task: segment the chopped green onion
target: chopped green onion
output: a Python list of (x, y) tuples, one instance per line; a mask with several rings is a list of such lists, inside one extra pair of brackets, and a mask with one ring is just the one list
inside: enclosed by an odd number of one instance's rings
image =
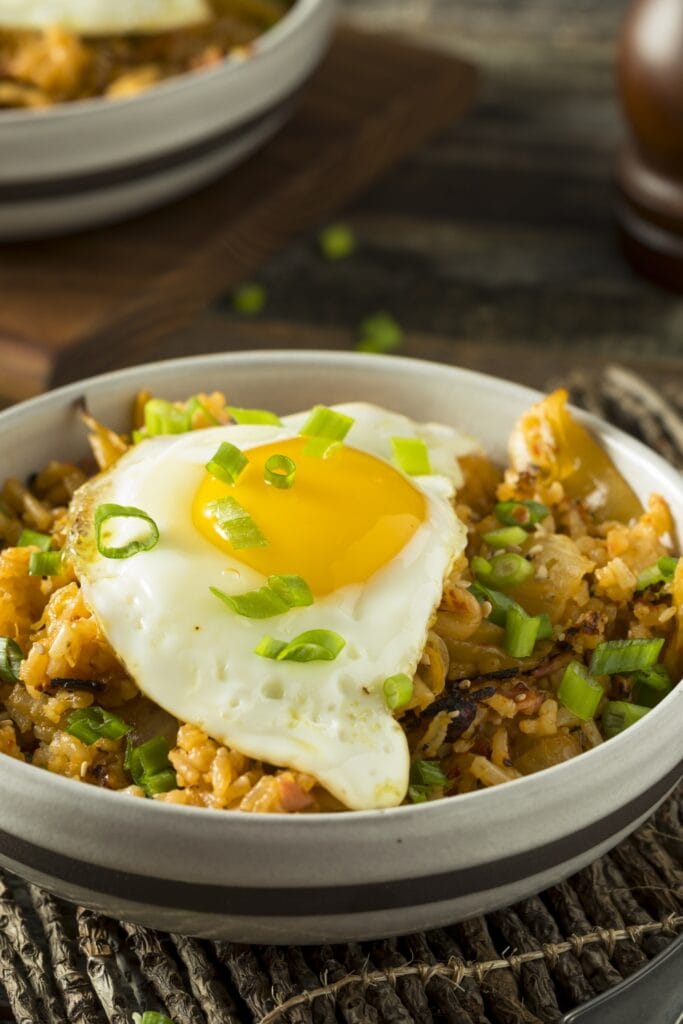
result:
[(438, 761), (434, 760), (428, 760), (416, 759), (413, 763), (411, 767), (410, 777), (413, 784), (425, 786), (429, 787), (434, 786), (442, 786), (448, 783), (448, 778), (442, 770)]
[(339, 450), (342, 446), (341, 442), (322, 437), (315, 437), (308, 439), (303, 451), (304, 455), (311, 458), (317, 458), (325, 460), (329, 458)]
[(28, 569), (28, 575), (45, 577), (62, 575), (63, 567), (63, 556), (61, 551), (37, 551), (30, 554)]
[(299, 576), (274, 575), (268, 578), (268, 586), (240, 595), (228, 595), (217, 588), (209, 587), (211, 592), (238, 614), (246, 617), (261, 619), (283, 614), (296, 606), (309, 606), (313, 604), (313, 596), (306, 582)]
[(335, 659), (344, 647), (346, 642), (339, 634), (329, 630), (318, 629), (304, 632), (288, 643), (276, 640), (268, 636), (264, 637), (255, 648), (255, 653), (266, 658), (283, 661), (307, 662), (314, 661), (330, 661)]
[(529, 617), (520, 606), (516, 605), (509, 608), (506, 615), (505, 634), (505, 649), (510, 656), (517, 658), (529, 657), (533, 652), (541, 625), (540, 617)]
[(207, 471), (213, 476), (223, 482), (230, 484), (235, 484), (249, 461), (239, 448), (228, 442), (222, 442), (212, 458), (206, 465)]
[(162, 435), (186, 433), (190, 428), (190, 422), (191, 416), (186, 409), (182, 409), (170, 402), (161, 399), (153, 398), (146, 402), (144, 408), (144, 434), (148, 437)]
[[(472, 584), (469, 589), (471, 594), (481, 603), (488, 601), (491, 605), (491, 611), (488, 616), (488, 620), (499, 626), (504, 627), (506, 623), (507, 611), (512, 607), (521, 607), (512, 598), (496, 590), (489, 588), (478, 582)], [(476, 558), (471, 561), (473, 563), (478, 560)], [(486, 561), (482, 558), (482, 562)], [(490, 564), (486, 562), (487, 566)]]
[(513, 552), (495, 555), (490, 563), (491, 570), (486, 577), (486, 582), (491, 584), (495, 587), (510, 587), (515, 586), (523, 582), (533, 574), (533, 567), (530, 561), (520, 555)]
[(408, 795), (412, 803), (419, 803), (426, 802), (428, 797), (428, 787), (416, 785), (411, 785), (408, 789)]
[(354, 422), (354, 418), (321, 405), (314, 407), (308, 419), (299, 431), (302, 436), (311, 438), (320, 437), (335, 441), (343, 441)]
[(393, 437), (390, 439), (394, 458), (404, 473), (411, 476), (428, 475), (432, 473), (427, 446), (421, 439), (413, 438)]
[(33, 546), (37, 547), (42, 551), (46, 552), (50, 550), (52, 543), (52, 539), (50, 535), (41, 533), (27, 529), (23, 529), (17, 542), (17, 546), (22, 547)]
[(282, 425), (281, 419), (274, 413), (266, 410), (242, 408), (238, 407), (228, 406), (225, 408), (235, 422), (242, 425)]
[(487, 580), (491, 574), (492, 570), (491, 563), (486, 559), (480, 556), (476, 556), (471, 559), (470, 568), (479, 581)]
[(523, 543), (527, 538), (527, 533), (523, 528), (516, 526), (504, 527), (487, 532), (483, 536), (484, 541), (494, 548), (500, 548), (519, 545)]
[(411, 700), (413, 693), (413, 681), (410, 676), (404, 673), (400, 673), (386, 678), (383, 685), (383, 691), (387, 706), (392, 711), (400, 709), (406, 706)]
[(641, 591), (652, 585), (662, 582), (672, 582), (675, 575), (679, 559), (671, 556), (663, 556), (656, 562), (639, 573), (637, 579), (636, 591)]
[(201, 411), (211, 424), (215, 425), (219, 425), (219, 421), (210, 411), (204, 403), (200, 400), (198, 396), (193, 396), (186, 401), (186, 414), (188, 418), (188, 430), (192, 429), (192, 420), (195, 412)]
[(226, 497), (217, 500), (211, 504), (210, 509), (216, 520), (220, 529), (235, 550), (267, 546), (268, 542), (248, 512), (233, 497)]
[(348, 226), (341, 224), (331, 224), (322, 230), (318, 239), (320, 249), (325, 258), (332, 261), (342, 260), (353, 254), (356, 248), (355, 236)]
[(526, 530), (530, 530), (550, 514), (550, 510), (544, 505), (538, 502), (530, 501), (507, 501), (497, 503), (494, 509), (495, 514), (499, 521), (505, 525), (522, 527)]
[(267, 459), (264, 469), (264, 477), (266, 482), (280, 489), (288, 489), (292, 487), (296, 473), (296, 465), (294, 461), (286, 455), (280, 454), (274, 454)]
[(552, 623), (547, 613), (541, 613), (538, 617), (540, 622), (537, 640), (552, 638), (553, 630)]
[[(141, 509), (106, 503), (97, 507), (94, 518), (96, 546), (99, 552), (103, 557), (114, 559), (123, 559), (131, 557), (139, 552), (153, 549), (159, 541), (159, 530), (154, 520)], [(148, 535), (140, 539), (134, 539), (121, 546), (106, 545), (102, 536), (103, 525), (110, 519), (130, 518), (139, 519), (148, 526)]]
[(652, 709), (623, 701), (610, 701), (605, 704), (601, 715), (603, 730), (606, 737), (610, 738), (637, 722)]
[(595, 676), (646, 670), (652, 667), (657, 661), (664, 642), (664, 638), (642, 639), (644, 638), (607, 641), (599, 644), (593, 653), (590, 665), (591, 674)]
[(403, 329), (392, 315), (386, 312), (379, 312), (364, 319), (360, 325), (359, 340), (356, 346), (357, 351), (373, 354), (384, 354), (398, 348), (403, 340)]
[(242, 285), (234, 291), (232, 298), (233, 307), (237, 313), (247, 316), (254, 316), (261, 312), (265, 307), (267, 294), (265, 288), (261, 285), (253, 282), (249, 282)]
[(20, 678), (19, 674), (21, 664), (24, 659), (23, 653), (16, 641), (11, 638), (3, 635), (0, 639), (0, 680), (10, 683), (18, 683)]
[(574, 660), (567, 666), (558, 690), (558, 699), (566, 708), (583, 721), (593, 719), (601, 700), (604, 696), (604, 689), (596, 680), (592, 678), (583, 664)]
[(633, 684), (631, 694), (631, 699), (634, 704), (649, 707), (653, 707), (663, 699), (673, 688), (673, 682), (666, 668), (660, 664), (656, 664), (651, 669), (637, 672), (633, 677)]
[(135, 783), (143, 789), (148, 797), (162, 792), (166, 792), (176, 787), (176, 777), (168, 759), (169, 747), (168, 743), (164, 737), (158, 736), (136, 747), (129, 743), (126, 750), (124, 766), (130, 773)]
[(142, 1014), (134, 1012), (132, 1016), (133, 1024), (175, 1024), (172, 1020), (160, 1013), (151, 1011), (146, 1011)]
[(117, 740), (130, 733), (131, 727), (119, 717), (100, 707), (94, 706), (89, 708), (77, 710), (70, 715), (65, 731), (75, 736), (87, 745), (91, 745), (101, 738), (112, 740)]

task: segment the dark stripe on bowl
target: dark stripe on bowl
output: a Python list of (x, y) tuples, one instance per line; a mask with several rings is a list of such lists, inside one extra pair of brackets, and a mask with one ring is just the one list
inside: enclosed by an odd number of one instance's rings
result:
[(251, 917), (317, 917), (355, 913), (361, 914), (447, 901), (477, 892), (500, 888), (557, 867), (611, 839), (645, 815), (671, 790), (683, 773), (683, 760), (662, 779), (639, 796), (602, 819), (570, 835), (539, 847), (492, 862), (432, 875), (390, 881), (337, 886), (248, 887), (207, 885), (127, 873), (77, 860), (31, 843), (0, 830), (0, 855), (53, 879), (120, 900), (172, 910), (193, 911), (213, 915), (231, 915)]
[(58, 178), (0, 183), (0, 203), (17, 203), (57, 199), (95, 192), (133, 183), (180, 168), (219, 151), (246, 134), (256, 129), (278, 114), (285, 116), (294, 104), (300, 89), (298, 89), (266, 111), (229, 129), (210, 136), (194, 144), (168, 151), (151, 158), (120, 165), (95, 172)]

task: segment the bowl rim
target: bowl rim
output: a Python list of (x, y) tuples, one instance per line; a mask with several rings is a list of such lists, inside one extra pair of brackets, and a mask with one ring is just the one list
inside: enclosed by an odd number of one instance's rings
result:
[(283, 45), (304, 26), (318, 10), (335, 0), (294, 0), (293, 5), (277, 23), (255, 38), (252, 44), (253, 49), (247, 59), (241, 59), (228, 54), (217, 64), (207, 68), (192, 69), (170, 77), (134, 96), (109, 99), (105, 97), (93, 97), (85, 99), (61, 102), (45, 108), (0, 111), (0, 136), (4, 128), (14, 127), (26, 129), (34, 127), (40, 130), (46, 122), (60, 123), (90, 115), (108, 116), (125, 108), (130, 109), (145, 106), (152, 107), (179, 92), (211, 84), (215, 80), (224, 78), (228, 81), (243, 69), (260, 63)]
[[(504, 784), (423, 803), (386, 808), (300, 814), (247, 812), (172, 804), (154, 800), (132, 800), (123, 806), (129, 809), (145, 807), (144, 813), (167, 816), (169, 821), (180, 813), (210, 823), (213, 830), (233, 828), (237, 814), (240, 824), (255, 831), (275, 822), (297, 830), (319, 828), (322, 821), (336, 829), (351, 821), (363, 823), (421, 814), (426, 824), (427, 815), (441, 814), (450, 808), (496, 803), (502, 793), (524, 792), (529, 800), (545, 778), (571, 783), (571, 775), (582, 768), (599, 767), (607, 747), (616, 756), (626, 754), (637, 731), (640, 737), (656, 731), (665, 714), (678, 702), (683, 710), (683, 683), (682, 679), (659, 704), (627, 730), (572, 759)], [(377, 370), (378, 357), (373, 354), (328, 350), (266, 350), (214, 353), (182, 357), (137, 365), (85, 378), (16, 404), (0, 412), (0, 436), (6, 423), (38, 410), (63, 409), (80, 397), (86, 387), (101, 391), (108, 383), (115, 386), (139, 379), (140, 374), (172, 374), (190, 366), (197, 368), (243, 362), (271, 367), (275, 364), (343, 364)], [(508, 380), (458, 366), (404, 356), (382, 355), (380, 365), (403, 367), (416, 376), (448, 371), (470, 386), (484, 385), (488, 390), (503, 391), (528, 404), (538, 401), (544, 392)], [(655, 451), (612, 424), (572, 405), (572, 411), (600, 440), (607, 439), (616, 448), (654, 463), (656, 467), (683, 496), (683, 477)], [(6, 756), (0, 764), (3, 771), (15, 771), (30, 784), (38, 780), (84, 802), (105, 801), (112, 807), (120, 806), (122, 792), (81, 784), (76, 780), (52, 773), (38, 772), (33, 765)]]

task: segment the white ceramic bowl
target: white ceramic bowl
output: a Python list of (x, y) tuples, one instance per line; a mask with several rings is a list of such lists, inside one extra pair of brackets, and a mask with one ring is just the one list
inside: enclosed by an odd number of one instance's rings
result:
[[(681, 741), (682, 685), (641, 721), (617, 737), (571, 761), (496, 788), (431, 803), (381, 811), (306, 816), (256, 815), (178, 807), (135, 799), (68, 780), (0, 756), (0, 864), (62, 895), (120, 918), (167, 930), (249, 942), (320, 942), (379, 937), (445, 924), (519, 899), (562, 879), (602, 854), (642, 822), (673, 787), (683, 770)], [(397, 358), (332, 353), (260, 352), (193, 358), (131, 369), (75, 384), (0, 414), (0, 474), (24, 477), (51, 458), (77, 457), (85, 453), (84, 434), (73, 403), (83, 395), (98, 418), (124, 429), (133, 393), (145, 386), (170, 399), (208, 388), (223, 388), (235, 404), (291, 411), (321, 403), (368, 399), (420, 419), (440, 420), (478, 435), (495, 458), (504, 459), (506, 438), (517, 416), (539, 397), (535, 392), (503, 381), (446, 366)], [(612, 427), (582, 415), (642, 497), (656, 490), (669, 500), (683, 534), (683, 479), (656, 454)]]
[(253, 54), (248, 60), (226, 59), (214, 68), (173, 77), (129, 100), (96, 99), (63, 104), (43, 110), (0, 110), (0, 240), (43, 237), (102, 224), (135, 214), (187, 193), (212, 180), (253, 151), (282, 124), (292, 109), (298, 90), (316, 66), (329, 42), (335, 0), (298, 0), (281, 21), (255, 41)]

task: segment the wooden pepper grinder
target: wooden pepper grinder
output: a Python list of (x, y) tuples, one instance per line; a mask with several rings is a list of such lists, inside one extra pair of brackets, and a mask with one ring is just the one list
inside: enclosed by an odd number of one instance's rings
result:
[(617, 170), (618, 200), (617, 212), (623, 249), (628, 259), (638, 272), (670, 288), (683, 292), (683, 0), (636, 0), (630, 10), (621, 35), (618, 54), (618, 89), (631, 134), (620, 153)]

